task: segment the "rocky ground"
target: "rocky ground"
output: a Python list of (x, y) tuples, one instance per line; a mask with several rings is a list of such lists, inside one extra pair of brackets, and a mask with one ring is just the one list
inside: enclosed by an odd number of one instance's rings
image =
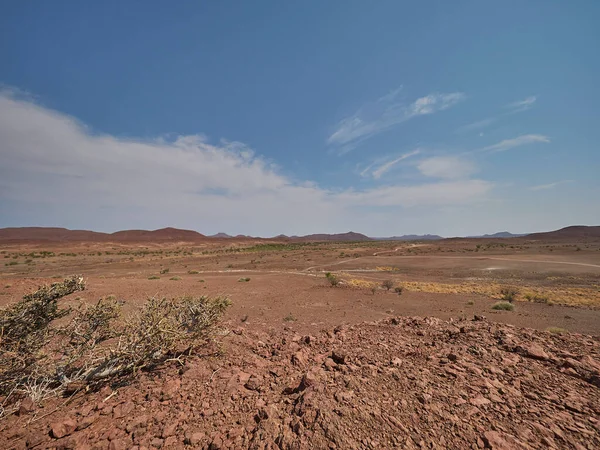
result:
[(443, 321), (435, 318), (401, 317), (337, 328), (314, 335), (302, 335), (289, 328), (260, 332), (229, 324), (232, 331), (221, 339), (219, 356), (192, 357), (181, 364), (175, 361), (156, 372), (147, 372), (96, 392), (78, 392), (69, 398), (46, 401), (41, 407), (26, 399), (17, 414), (0, 421), (0, 436), (5, 448), (149, 449), (153, 448), (256, 449), (363, 449), (402, 448), (459, 449), (600, 448), (600, 338), (577, 334), (559, 335), (495, 323), (478, 316), (471, 319)]

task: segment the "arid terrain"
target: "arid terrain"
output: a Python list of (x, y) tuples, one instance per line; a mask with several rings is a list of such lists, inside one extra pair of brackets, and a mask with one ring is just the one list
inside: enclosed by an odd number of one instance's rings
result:
[[(38, 404), (25, 403), (20, 412), (0, 419), (4, 448), (89, 448), (98, 449), (157, 448), (482, 448), (505, 449), (536, 448), (600, 449), (600, 237), (569, 233), (502, 239), (451, 239), (431, 241), (374, 241), (348, 242), (238, 238), (166, 239), (138, 239), (130, 235), (109, 241), (0, 239), (0, 306), (10, 305), (41, 286), (77, 273), (85, 277), (86, 289), (61, 299), (63, 305), (91, 304), (102, 298), (116, 298), (127, 313), (149, 297), (177, 297), (187, 295), (227, 295), (233, 302), (222, 320), (226, 331), (200, 355), (173, 362), (93, 392), (79, 392), (67, 398), (49, 398)], [(506, 297), (512, 291), (512, 310), (491, 309)]]

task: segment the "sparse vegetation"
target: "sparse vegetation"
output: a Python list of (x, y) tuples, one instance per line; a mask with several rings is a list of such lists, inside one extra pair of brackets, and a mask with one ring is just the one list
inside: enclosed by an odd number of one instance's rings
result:
[(506, 288), (502, 288), (500, 292), (503, 300), (512, 303), (516, 298), (516, 297), (519, 293), (517, 289), (512, 287), (504, 287)]
[(500, 301), (493, 304), (491, 309), (495, 310), (512, 311), (514, 310), (514, 306), (512, 303), (505, 301)]
[[(83, 305), (75, 309), (59, 308), (58, 299), (85, 288), (82, 277), (75, 276), (58, 283), (54, 283), (26, 296), (19, 302), (0, 310), (0, 329), (4, 332), (0, 341), (0, 395), (4, 396), (4, 412), (10, 412), (6, 405), (16, 404), (24, 395), (31, 395), (39, 402), (46, 397), (69, 390), (74, 384), (83, 386), (105, 382), (116, 376), (122, 376), (144, 368), (151, 368), (169, 358), (185, 355), (214, 335), (218, 321), (231, 302), (225, 297), (185, 297), (171, 300), (151, 298), (137, 311), (123, 321), (117, 321), (121, 313), (118, 301), (106, 298), (91, 306)], [(64, 326), (52, 324), (55, 320), (70, 315), (72, 319)]]
[(290, 313), (286, 316), (285, 316), (283, 320), (286, 322), (293, 322), (297, 321), (297, 318)]
[(558, 327), (552, 326), (554, 327), (550, 327), (546, 328), (546, 331), (555, 334), (564, 334), (568, 333), (568, 330), (560, 327)]
[(199, 274), (199, 271), (195, 270), (190, 270), (189, 269), (188, 274), (192, 275)]
[(155, 275), (151, 275), (153, 276), (149, 276), (148, 279), (149, 280), (156, 280), (160, 279), (160, 277)]
[(328, 271), (325, 275), (326, 279), (327, 279), (331, 286), (336, 286), (338, 285), (340, 281), (338, 277), (335, 275), (329, 272)]
[(394, 282), (391, 280), (384, 280), (382, 283), (382, 287), (386, 289), (388, 291), (392, 288), (394, 287)]
[(160, 274), (168, 274), (170, 270), (169, 268), (164, 268), (160, 270)]
[(473, 300), (469, 300), (467, 303), (468, 306), (472, 306), (474, 305), (474, 301)]
[(174, 276), (169, 279), (172, 281), (177, 281), (181, 280), (181, 277), (177, 276)]
[(238, 281), (239, 282), (249, 282), (250, 280), (250, 278), (248, 277), (241, 277), (243, 278), (239, 278)]
[(534, 293), (526, 293), (524, 296), (526, 300), (531, 301), (537, 303), (542, 303), (546, 304), (550, 302), (549, 301), (548, 297), (540, 294)]
[(403, 287), (402, 286), (398, 286), (394, 288), (394, 292), (398, 294), (399, 296), (402, 295), (403, 291)]

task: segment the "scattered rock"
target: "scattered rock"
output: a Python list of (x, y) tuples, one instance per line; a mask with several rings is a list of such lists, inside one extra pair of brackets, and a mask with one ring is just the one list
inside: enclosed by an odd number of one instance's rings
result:
[(51, 424), (51, 436), (57, 439), (62, 438), (71, 434), (77, 429), (77, 421), (70, 419), (62, 421)]

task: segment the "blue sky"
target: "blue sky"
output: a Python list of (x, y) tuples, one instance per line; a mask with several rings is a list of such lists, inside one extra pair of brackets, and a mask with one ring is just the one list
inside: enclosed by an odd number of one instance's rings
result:
[(115, 1), (9, 2), (0, 7), (0, 226), (60, 226), (108, 231), (127, 228), (184, 227), (207, 233), (221, 232), (263, 235), (356, 231), (375, 236), (431, 232), (447, 236), (503, 231), (524, 232), (554, 229), (571, 224), (600, 224), (599, 86), (600, 3), (593, 1), (466, 1), (190, 2)]

